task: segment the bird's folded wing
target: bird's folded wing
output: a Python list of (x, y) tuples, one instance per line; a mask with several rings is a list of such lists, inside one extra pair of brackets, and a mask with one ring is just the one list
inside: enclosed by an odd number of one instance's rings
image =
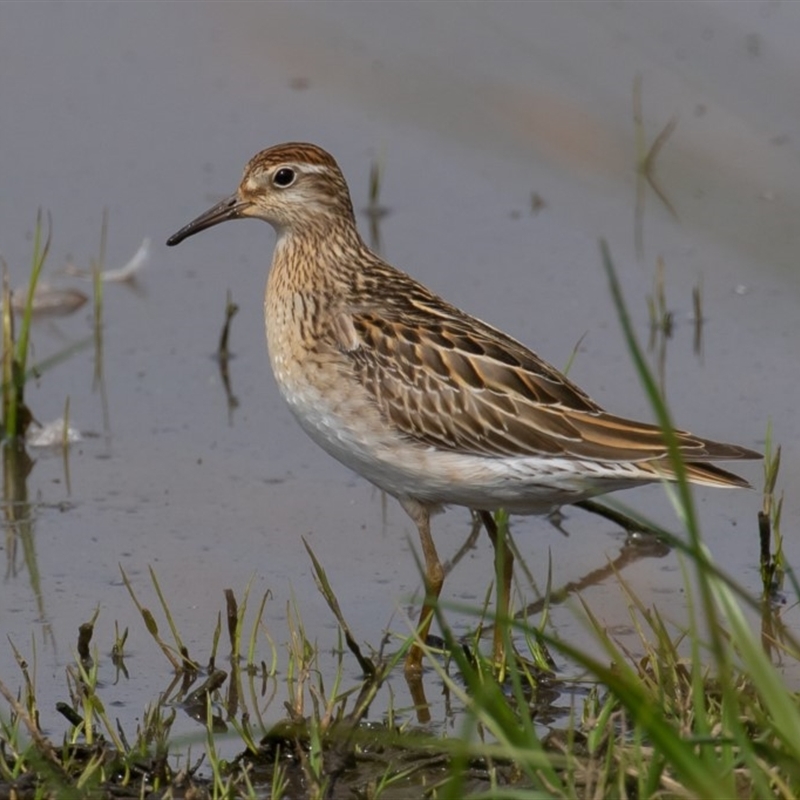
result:
[[(387, 419), (399, 431), (418, 442), (445, 450), (491, 457), (537, 456), (563, 456), (601, 461), (645, 461), (664, 457), (667, 451), (661, 428), (608, 415), (572, 382), (517, 341), (480, 321), (462, 316), (456, 309), (426, 308), (412, 314), (407, 307), (397, 315), (369, 309), (341, 311), (337, 336), (340, 348), (351, 358), (356, 375)], [(678, 431), (681, 449), (686, 460), (748, 457), (744, 449), (712, 442)]]

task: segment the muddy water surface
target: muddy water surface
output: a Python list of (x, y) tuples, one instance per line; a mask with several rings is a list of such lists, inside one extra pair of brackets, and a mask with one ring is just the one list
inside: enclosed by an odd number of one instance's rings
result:
[[(647, 303), (658, 255), (664, 258), (667, 301), (676, 318), (664, 365), (666, 393), (678, 424), (711, 437), (760, 448), (770, 416), (784, 452), (785, 526), (791, 532), (799, 515), (800, 425), (798, 414), (800, 127), (795, 94), (799, 63), (800, 10), (792, 4), (201, 4), (28, 3), (0, 5), (0, 177), (0, 250), (15, 286), (25, 282), (37, 207), (53, 213), (53, 244), (48, 274), (71, 259), (81, 267), (97, 254), (102, 209), (109, 211), (108, 267), (121, 266), (147, 236), (154, 241), (151, 262), (134, 287), (107, 285), (104, 296), (103, 395), (96, 383), (92, 346), (52, 369), (30, 386), (29, 405), (42, 422), (59, 417), (69, 396), (71, 421), (85, 436), (68, 454), (38, 450), (25, 486), (30, 527), (6, 530), (0, 600), (0, 628), (35, 665), (44, 728), (57, 735), (64, 727), (52, 704), (65, 698), (64, 668), (72, 659), (77, 627), (100, 608), (95, 637), (115, 717), (130, 726), (169, 679), (169, 671), (121, 583), (120, 564), (147, 606), (157, 607), (147, 568), (156, 570), (183, 639), (196, 659), (206, 660), (225, 587), (272, 592), (265, 620), (279, 646), (286, 638), (286, 605), (294, 593), (309, 635), (325, 651), (336, 644), (334, 621), (315, 588), (301, 535), (315, 548), (358, 640), (378, 645), (385, 627), (401, 632), (420, 579), (409, 548), (416, 545), (413, 526), (397, 505), (329, 459), (306, 439), (278, 397), (265, 354), (261, 296), (274, 237), (267, 225), (228, 224), (169, 251), (165, 238), (236, 185), (245, 160), (264, 146), (290, 139), (314, 140), (336, 154), (352, 187), (356, 208), (366, 206), (370, 162), (383, 164), (381, 246), (385, 256), (458, 304), (527, 342), (558, 366), (583, 336), (571, 375), (603, 404), (624, 415), (650, 416), (625, 349), (601, 267), (596, 239), (608, 238), (640, 336), (648, 338)], [(568, 538), (541, 518), (516, 521), (515, 538), (540, 588), (552, 554), (555, 584), (573, 581), (618, 555), (625, 538), (614, 526), (574, 510), (565, 522)], [(755, 526), (758, 492), (696, 492), (707, 543), (722, 567), (754, 591), (759, 588)], [(651, 191), (646, 198), (643, 261), (635, 257), (632, 85), (641, 72), (646, 133), (651, 141), (674, 114), (679, 121), (658, 162), (659, 181), (680, 216), (676, 223)], [(624, 575), (643, 600), (679, 622), (684, 615), (682, 580), (676, 557), (643, 558)], [(480, 604), (491, 578), (489, 546), (482, 538), (446, 582), (445, 599)], [(88, 306), (69, 317), (40, 320), (32, 333), (35, 359), (44, 358), (92, 332)], [(598, 617), (624, 636), (628, 620), (624, 598), (612, 578), (584, 592)], [(213, 358), (228, 289), (241, 309), (232, 327), (231, 408)], [(469, 532), (470, 515), (456, 508), (433, 521), (441, 555), (452, 556)], [(668, 526), (677, 525), (661, 487), (627, 493), (625, 500)], [(129, 628), (127, 678), (115, 674), (107, 659), (116, 624)], [(568, 607), (551, 616), (558, 634), (583, 641), (585, 634)], [(692, 287), (702, 284), (702, 352), (693, 349)], [(0, 647), (0, 677), (13, 688), (20, 682), (12, 653)], [(743, 464), (740, 472), (759, 486), (761, 465)], [(455, 630), (467, 630), (470, 618), (454, 614)], [(398, 675), (396, 704), (409, 703)], [(795, 543), (787, 542), (790, 561), (800, 562)]]

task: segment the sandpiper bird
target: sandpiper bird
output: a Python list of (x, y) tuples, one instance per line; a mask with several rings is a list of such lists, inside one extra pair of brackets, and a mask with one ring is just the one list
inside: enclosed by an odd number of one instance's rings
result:
[[(303, 429), (328, 453), (397, 499), (417, 527), (424, 557), (426, 594), (417, 635), (424, 641), (443, 582), (443, 571), (430, 530), (431, 512), (451, 503), (479, 511), (503, 566), (498, 593), (498, 615), (507, 614), (511, 574), (511, 553), (503, 551), (490, 512), (502, 508), (514, 514), (540, 514), (599, 494), (675, 477), (660, 427), (611, 415), (560, 372), (514, 338), (456, 308), (369, 250), (358, 233), (348, 186), (333, 156), (311, 143), (286, 143), (261, 151), (247, 165), (238, 189), (169, 238), (168, 246), (223, 221), (253, 216), (270, 223), (278, 234), (265, 294), (266, 334), (272, 369), (282, 394)], [(716, 487), (745, 487), (747, 482), (707, 461), (758, 458), (759, 454), (739, 446), (709, 441), (679, 430), (677, 437), (690, 481)], [(407, 654), (406, 670), (411, 676), (420, 672), (422, 651), (415, 643)]]

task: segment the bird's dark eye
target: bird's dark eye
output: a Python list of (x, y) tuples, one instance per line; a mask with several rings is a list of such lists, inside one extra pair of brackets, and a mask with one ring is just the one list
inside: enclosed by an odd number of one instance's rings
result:
[(284, 167), (278, 170), (273, 177), (273, 181), (274, 185), (284, 188), (290, 186), (295, 181), (296, 175), (295, 171), (292, 168)]

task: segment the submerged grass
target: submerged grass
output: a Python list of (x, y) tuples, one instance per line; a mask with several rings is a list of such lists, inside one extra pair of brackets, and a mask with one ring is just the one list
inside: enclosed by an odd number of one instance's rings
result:
[[(459, 798), (526, 800), (545, 797), (793, 798), (800, 795), (800, 709), (795, 695), (771, 661), (771, 652), (796, 663), (800, 645), (783, 626), (767, 592), (760, 602), (749, 597), (714, 565), (703, 541), (666, 404), (635, 337), (606, 244), (601, 253), (629, 351), (669, 446), (678, 481), (669, 491), (686, 539), (674, 541), (684, 576), (690, 618), (683, 628), (667, 621), (658, 609), (645, 606), (619, 573), (616, 577), (637, 638), (635, 651), (618, 643), (579, 595), (576, 608), (595, 650), (558, 638), (548, 627), (546, 610), (538, 624), (505, 619), (506, 650), (527, 644), (531, 659), (510, 659), (502, 681), (476, 648), (467, 648), (452, 632), (444, 604), (434, 609), (444, 638), (444, 657), (423, 644), (438, 686), (462, 710), (457, 732), (413, 728), (413, 710), (396, 709), (389, 681), (405, 651), (384, 655), (385, 642), (365, 654), (344, 616), (325, 571), (307, 545), (318, 587), (337, 620), (339, 632), (333, 675), (325, 671), (319, 645), (308, 637), (296, 599), (286, 604), (285, 647), (279, 647), (263, 621), (269, 593), (253, 603), (249, 583), (239, 603), (231, 590), (225, 593), (225, 620), (218, 616), (206, 665), (186, 647), (170, 610), (168, 596), (151, 569), (151, 583), (167, 635), (123, 573), (124, 582), (147, 630), (175, 673), (171, 687), (146, 710), (134, 735), (111, 723), (106, 708), (113, 688), (98, 680), (99, 655), (90, 648), (94, 619), (82, 626), (75, 661), (67, 671), (68, 700), (61, 709), (69, 725), (59, 745), (42, 732), (35, 674), (14, 645), (23, 680), (17, 694), (0, 682), (7, 709), (0, 714), (0, 797), (160, 797)], [(776, 562), (780, 549), (780, 498), (775, 500), (780, 451), (768, 444), (762, 514), (776, 535)], [(202, 757), (192, 763), (184, 745), (171, 732), (179, 710), (190, 712), (203, 728)], [(546, 692), (573, 700), (567, 719), (549, 731), (539, 720)], [(548, 650), (582, 669), (582, 679), (568, 681), (529, 666), (529, 661), (550, 668)], [(234, 730), (240, 753), (228, 762), (221, 754), (217, 730), (224, 724)], [(769, 624), (769, 641), (758, 637), (743, 609), (755, 607)], [(381, 722), (366, 722), (369, 708), (379, 693), (388, 694)], [(116, 635), (111, 657), (116, 668), (124, 670), (125, 631)], [(225, 672), (219, 668), (219, 647), (226, 629), (230, 648)], [(351, 655), (364, 675), (361, 679), (347, 678)], [(285, 666), (280, 674), (279, 649), (285, 649)]]

